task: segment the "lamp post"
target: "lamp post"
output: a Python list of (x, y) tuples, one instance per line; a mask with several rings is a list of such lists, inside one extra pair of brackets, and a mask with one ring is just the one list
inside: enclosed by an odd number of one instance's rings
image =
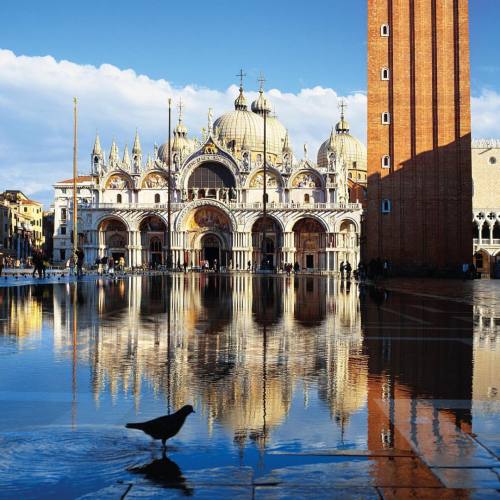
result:
[(78, 241), (77, 214), (77, 98), (75, 97), (73, 98), (74, 108), (74, 120), (73, 155), (73, 243), (72, 241), (73, 249), (73, 256), (77, 250)]
[[(263, 135), (264, 139), (263, 150), (264, 161), (263, 168), (263, 226), (262, 249), (262, 260), (264, 269), (267, 270), (268, 269), (266, 253), (266, 236), (267, 214), (267, 150), (266, 146), (267, 140), (267, 112), (265, 111), (263, 115), (264, 125), (264, 131)], [(267, 104), (264, 100), (264, 107), (265, 109)]]

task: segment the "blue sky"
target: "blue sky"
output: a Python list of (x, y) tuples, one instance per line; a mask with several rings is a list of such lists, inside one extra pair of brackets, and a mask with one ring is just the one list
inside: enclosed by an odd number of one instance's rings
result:
[[(147, 152), (165, 139), (165, 103), (168, 96), (185, 101), (185, 121), (191, 134), (197, 137), (205, 124), (208, 107), (213, 107), (215, 117), (232, 108), (238, 81), (236, 74), (241, 66), (248, 73), (245, 86), (250, 100), (258, 86), (256, 79), (262, 70), (266, 76), (270, 100), (289, 133), (297, 156), (301, 157), (305, 142), (312, 158), (338, 119), (338, 97), (347, 99), (352, 133), (365, 142), (366, 131), (366, 0), (317, 0), (310, 2), (292, 0), (256, 1), (240, 4), (223, 0), (181, 2), (162, 0), (87, 0), (75, 2), (56, 0), (1, 0), (2, 27), (0, 33), (0, 189), (19, 188), (49, 204), (53, 196), (52, 183), (68, 176), (71, 159), (71, 111), (73, 94), (80, 98), (80, 172), (88, 172), (88, 159), (96, 129), (106, 150), (115, 137), (121, 150), (132, 141), (135, 128), (139, 128), (144, 148)], [(500, 31), (497, 26), (500, 15), (500, 0), (470, 0), (473, 132), (475, 137), (500, 137), (500, 55)]]
[[(285, 91), (296, 92), (303, 88), (317, 86), (334, 87), (343, 94), (366, 88), (366, 0), (315, 0), (308, 2), (293, 0), (256, 0), (242, 4), (226, 0), (199, 1), (135, 0), (88, 0), (76, 2), (57, 0), (2, 0), (2, 24), (0, 46), (25, 55), (51, 55), (57, 59), (66, 59), (82, 64), (98, 65), (107, 62), (123, 69), (129, 68), (155, 79), (164, 78), (178, 86), (193, 84), (222, 90), (235, 81), (236, 68), (243, 66), (248, 74), (248, 87), (255, 86), (260, 69), (265, 72), (269, 85)], [(471, 0), (470, 5), (471, 29), (471, 52), (474, 92), (486, 86), (498, 89), (500, 33), (498, 26), (500, 0)]]

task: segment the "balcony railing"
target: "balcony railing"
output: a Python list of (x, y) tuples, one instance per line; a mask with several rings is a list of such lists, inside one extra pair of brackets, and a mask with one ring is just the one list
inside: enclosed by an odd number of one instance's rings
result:
[[(337, 203), (281, 203), (269, 202), (267, 205), (267, 210), (302, 210), (306, 209), (319, 210), (361, 210), (362, 206), (358, 203), (347, 203), (343, 204)], [(79, 209), (115, 209), (128, 210), (132, 209), (137, 210), (167, 210), (167, 203), (91, 203), (80, 205)], [(230, 203), (221, 202), (232, 210), (263, 210), (263, 204), (260, 202), (247, 203), (229, 202)], [(189, 202), (184, 203), (172, 203), (171, 206), (172, 211), (178, 211), (185, 207)], [(198, 199), (195, 201), (202, 201), (205, 199)], [(211, 198), (205, 198), (207, 201)]]

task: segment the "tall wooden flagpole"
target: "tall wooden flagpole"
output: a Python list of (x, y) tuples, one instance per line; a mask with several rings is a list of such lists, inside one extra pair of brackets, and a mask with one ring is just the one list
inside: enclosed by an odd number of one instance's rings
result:
[(74, 123), (73, 158), (73, 243), (73, 256), (77, 250), (78, 240), (77, 215), (77, 150), (77, 98), (75, 97), (73, 98), (74, 108)]
[(167, 270), (172, 268), (171, 236), (171, 155), (172, 157), (171, 142), (171, 98), (168, 99), (168, 181), (167, 204)]

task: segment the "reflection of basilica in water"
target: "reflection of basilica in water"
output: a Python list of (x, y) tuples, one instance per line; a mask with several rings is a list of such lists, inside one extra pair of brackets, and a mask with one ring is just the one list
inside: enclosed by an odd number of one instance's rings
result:
[[(457, 426), (467, 432), (472, 427), (472, 401), (493, 405), (499, 401), (495, 363), (498, 359), (497, 333), (494, 313), (461, 304), (459, 310), (454, 302), (371, 290), (325, 278), (303, 277), (258, 278), (254, 275), (221, 276), (208, 274), (180, 274), (145, 278), (136, 276), (114, 282), (82, 283), (77, 286), (63, 284), (49, 288), (26, 287), (0, 290), (2, 318), (0, 333), (14, 335), (22, 341), (42, 335), (44, 324), (54, 329), (53, 348), (57, 357), (90, 368), (90, 385), (97, 405), (103, 394), (130, 395), (139, 409), (142, 394), (151, 391), (172, 409), (192, 401), (207, 416), (210, 427), (215, 422), (230, 431), (238, 444), (250, 439), (264, 446), (267, 437), (287, 419), (295, 392), (304, 391), (304, 405), (313, 396), (326, 407), (339, 430), (348, 428), (354, 414), (368, 410), (368, 444), (371, 450), (389, 447), (408, 449), (411, 435), (417, 440), (423, 427), (408, 427), (418, 413), (445, 429)], [(440, 401), (439, 411), (428, 402), (433, 400)], [(54, 315), (42, 316), (42, 311), (51, 311)], [(474, 342), (472, 319), (474, 314)]]

